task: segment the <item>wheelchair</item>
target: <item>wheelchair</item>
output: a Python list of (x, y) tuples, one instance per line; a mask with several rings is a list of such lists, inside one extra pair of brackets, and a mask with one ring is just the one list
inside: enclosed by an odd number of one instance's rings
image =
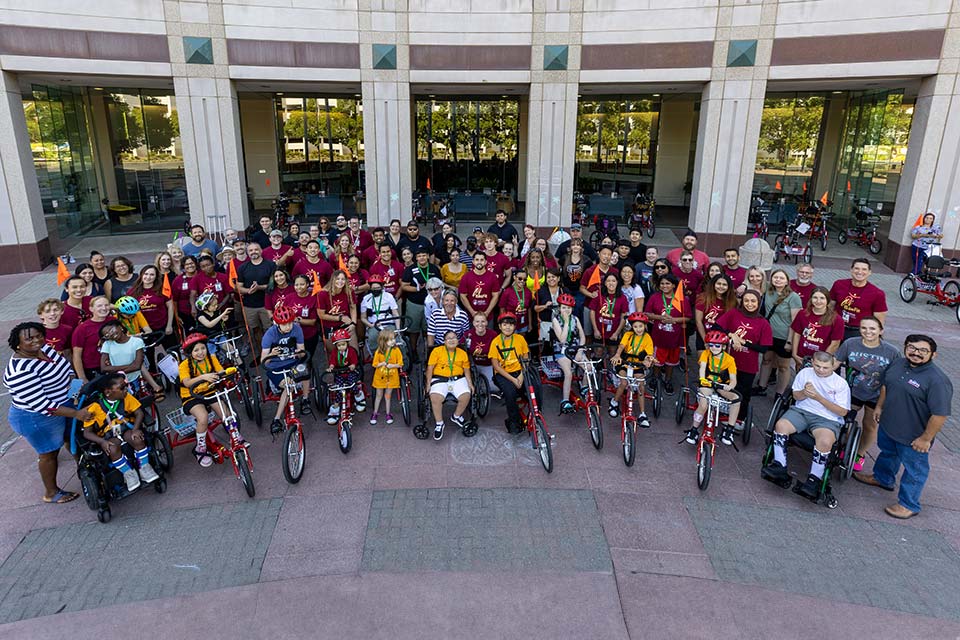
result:
[[(110, 503), (122, 500), (151, 486), (159, 494), (165, 493), (167, 488), (166, 473), (171, 466), (172, 452), (157, 420), (150, 420), (152, 396), (141, 399), (144, 416), (142, 427), (150, 449), (149, 461), (159, 477), (149, 485), (144, 481), (132, 492), (127, 490), (122, 473), (111, 466), (109, 458), (99, 445), (82, 437), (83, 424), (74, 418), (71, 422), (69, 437), (71, 453), (77, 457), (77, 475), (80, 482), (83, 496), (88, 507), (97, 513), (97, 520), (102, 523), (108, 523), (112, 517)], [(94, 380), (80, 389), (77, 399), (77, 407), (86, 407), (96, 396), (92, 391)], [(121, 450), (134, 470), (139, 470), (138, 462), (131, 446), (122, 439)]]
[[(469, 417), (460, 429), (463, 435), (468, 438), (476, 435), (479, 429), (478, 419), (486, 415), (489, 405), (489, 388), (485, 378), (478, 370), (476, 366), (471, 361), (471, 378), (474, 383), (475, 392), (471, 396), (469, 406)], [(431, 426), (436, 422), (429, 396), (429, 386), (418, 396), (418, 413), (424, 421), (413, 426), (413, 434), (417, 439), (424, 440), (429, 438), (432, 430)], [(443, 401), (442, 408), (455, 407), (458, 399), (451, 393), (447, 393)], [(485, 400), (479, 400), (480, 385), (484, 385), (485, 391)], [(483, 382), (478, 382), (478, 378), (483, 378)]]
[[(832, 481), (834, 477), (841, 482), (851, 478), (863, 427), (856, 420), (858, 410), (849, 410), (846, 415), (838, 437), (831, 448), (817, 496), (810, 501), (820, 503), (832, 510), (838, 506), (838, 502), (833, 493)], [(766, 443), (761, 466), (766, 466), (773, 458), (773, 429), (776, 423), (796, 401), (789, 391), (785, 394), (777, 397), (764, 435)], [(791, 434), (788, 439), (788, 447), (793, 446), (810, 452), (814, 450), (815, 440), (810, 431)], [(798, 488), (804, 483), (798, 478), (795, 484), (793, 478), (789, 478), (778, 485), (788, 489), (792, 484), (794, 492), (799, 494)]]

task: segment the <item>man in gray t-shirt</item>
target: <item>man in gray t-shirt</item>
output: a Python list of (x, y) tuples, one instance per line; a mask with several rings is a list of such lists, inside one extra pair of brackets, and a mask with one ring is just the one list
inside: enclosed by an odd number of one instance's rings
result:
[(893, 362), (884, 373), (882, 386), (875, 412), (879, 423), (878, 444), (880, 455), (875, 462), (872, 474), (855, 473), (854, 477), (859, 481), (891, 492), (896, 484), (896, 476), (903, 467), (897, 503), (885, 508), (886, 514), (899, 519), (906, 519), (918, 514), (921, 508), (919, 501), (929, 473), (929, 452), (935, 437), (939, 433), (951, 411), (953, 389), (949, 377), (933, 363), (937, 347), (935, 340), (928, 336), (916, 334), (907, 336), (905, 342), (904, 357)]

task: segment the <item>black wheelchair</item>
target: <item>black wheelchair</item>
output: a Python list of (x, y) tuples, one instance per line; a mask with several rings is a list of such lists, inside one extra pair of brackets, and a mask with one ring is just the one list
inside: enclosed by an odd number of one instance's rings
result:
[[(471, 363), (471, 378), (474, 384), (474, 392), (471, 396), (469, 407), (469, 417), (460, 429), (461, 433), (466, 437), (474, 437), (479, 429), (478, 419), (486, 416), (489, 406), (489, 386), (485, 377), (480, 373), (475, 364)], [(423, 421), (413, 426), (413, 433), (417, 439), (425, 440), (430, 437), (431, 427), (435, 422), (432, 405), (429, 398), (430, 386), (426, 384), (423, 393), (418, 394), (418, 414)], [(456, 397), (449, 393), (444, 398), (442, 408), (455, 407), (457, 403)]]
[[(151, 395), (140, 399), (144, 413), (143, 430), (150, 448), (149, 462), (159, 477), (149, 485), (143, 481), (135, 491), (128, 491), (122, 473), (111, 466), (109, 458), (99, 445), (84, 438), (82, 434), (83, 425), (74, 418), (71, 422), (69, 437), (71, 452), (77, 459), (77, 474), (86, 504), (91, 510), (96, 511), (98, 522), (107, 523), (112, 517), (110, 503), (124, 499), (151, 486), (158, 493), (163, 494), (167, 488), (166, 473), (172, 466), (172, 449), (157, 420), (151, 418), (150, 403), (154, 402)], [(77, 398), (77, 407), (86, 407), (98, 397), (94, 390), (97, 379), (80, 388)], [(121, 441), (122, 452), (134, 470), (139, 471), (139, 465), (132, 449), (127, 442)]]

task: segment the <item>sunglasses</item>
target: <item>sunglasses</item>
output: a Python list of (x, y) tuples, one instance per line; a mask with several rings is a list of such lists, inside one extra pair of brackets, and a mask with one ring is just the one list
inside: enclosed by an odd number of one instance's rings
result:
[(657, 270), (665, 270), (669, 268), (665, 265), (659, 265), (654, 268)]
[(693, 262), (693, 259), (691, 258), (682, 258), (681, 261), (684, 262)]

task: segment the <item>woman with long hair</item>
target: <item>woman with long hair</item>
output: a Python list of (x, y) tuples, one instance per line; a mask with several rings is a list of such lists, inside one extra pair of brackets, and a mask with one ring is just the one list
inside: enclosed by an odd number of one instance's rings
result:
[(548, 267), (545, 264), (543, 255), (541, 251), (535, 248), (528, 252), (523, 262), (522, 270), (526, 275), (524, 285), (533, 292), (537, 290), (544, 285), (545, 279), (545, 273)]
[(277, 267), (271, 276), (265, 296), (265, 309), (272, 315), (273, 310), (279, 306), (288, 306), (295, 293), (290, 277), (285, 268), (281, 267)]
[(530, 224), (525, 224), (523, 228), (523, 239), (520, 240), (517, 253), (520, 258), (524, 258), (535, 245), (537, 239), (536, 228)]
[(125, 295), (133, 285), (136, 279), (133, 263), (127, 258), (122, 256), (117, 256), (111, 263), (113, 276), (107, 280), (104, 286), (104, 292), (111, 303), (115, 303), (119, 298)]
[(722, 315), (736, 306), (737, 300), (732, 280), (726, 274), (720, 273), (714, 276), (708, 281), (702, 293), (697, 296), (695, 307), (695, 323), (698, 337), (697, 344), (698, 349), (704, 349), (706, 333), (716, 328), (717, 319)]
[(559, 264), (556, 258), (549, 249), (549, 245), (546, 239), (542, 238), (537, 238), (534, 244), (535, 248), (542, 252), (544, 265), (548, 268), (558, 268)]
[(329, 340), (333, 330), (343, 327), (347, 328), (351, 335), (350, 342), (356, 349), (357, 343), (356, 331), (357, 313), (356, 299), (351, 290), (346, 273), (340, 270), (336, 270), (324, 289), (317, 294), (317, 310), (323, 332), (325, 344), (328, 353), (333, 353), (333, 343)]
[(172, 260), (172, 266), (178, 274), (182, 271), (182, 262), (185, 256), (181, 246), (175, 243), (167, 245), (167, 251), (170, 255)]
[(155, 260), (154, 265), (159, 270), (161, 283), (164, 275), (167, 275), (170, 284), (179, 272), (179, 268), (174, 262), (172, 255), (167, 251), (162, 251), (157, 254)]
[(766, 353), (772, 344), (772, 335), (770, 326), (759, 310), (762, 296), (760, 292), (747, 288), (740, 300), (739, 306), (735, 307), (719, 317), (717, 323), (721, 330), (729, 335), (731, 356), (733, 355), (736, 366), (737, 376), (735, 389), (741, 394), (742, 400), (739, 404), (739, 418), (744, 419), (750, 403), (753, 382), (759, 369), (760, 356)]
[(192, 278), (200, 271), (197, 259), (192, 256), (184, 256), (182, 263), (182, 272), (174, 278), (172, 285), (172, 292), (176, 319), (181, 325), (185, 334), (195, 325), (195, 319), (190, 301), (190, 289)]
[(148, 265), (141, 268), (139, 276), (128, 294), (137, 299), (140, 305), (140, 310), (152, 330), (165, 332), (163, 346), (169, 348), (175, 346), (178, 338), (174, 335), (173, 325), (175, 317), (173, 299), (163, 293), (163, 282), (158, 268), (153, 265)]
[(776, 393), (781, 394), (785, 392), (791, 377), (790, 370), (791, 363), (792, 337), (791, 325), (803, 306), (799, 295), (791, 290), (789, 277), (783, 269), (776, 269), (771, 273), (769, 285), (763, 300), (764, 314), (771, 326), (773, 338), (772, 348), (765, 353), (757, 384), (752, 390), (753, 395), (764, 395), (772, 372), (775, 368), (777, 372)]
[(791, 355), (798, 368), (802, 367), (804, 358), (821, 350), (835, 354), (843, 337), (844, 329), (843, 318), (829, 305), (830, 293), (826, 288), (818, 286), (812, 292), (805, 308), (798, 313), (791, 324), (792, 333), (792, 342)]

